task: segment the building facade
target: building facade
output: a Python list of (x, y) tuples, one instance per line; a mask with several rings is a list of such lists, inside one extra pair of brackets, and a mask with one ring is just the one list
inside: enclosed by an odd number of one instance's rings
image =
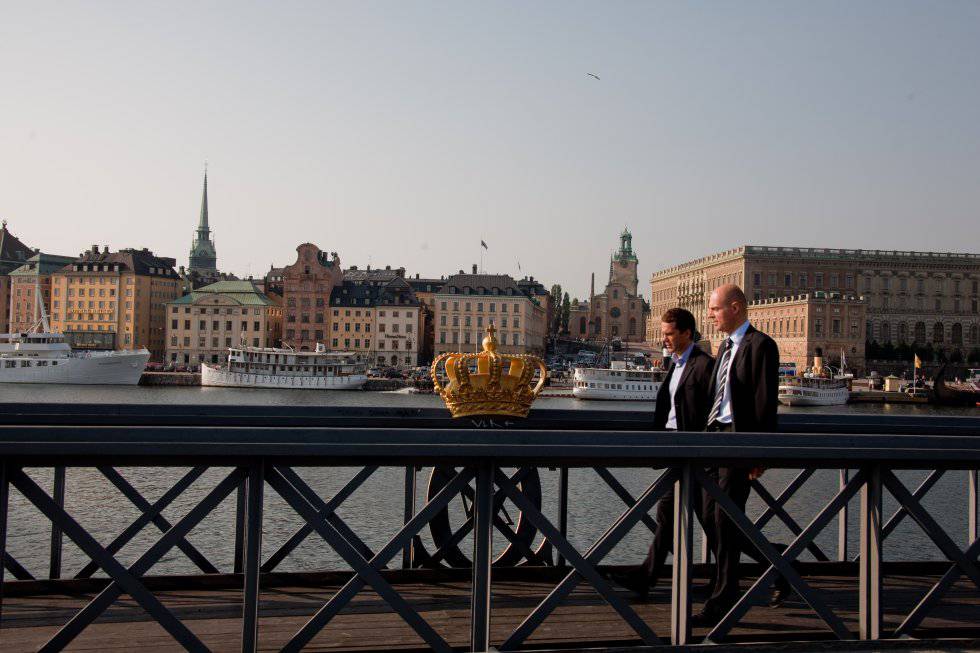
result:
[(311, 243), (304, 243), (297, 247), (297, 261), (283, 269), (283, 343), (301, 351), (313, 351), (318, 342), (325, 343), (328, 331), (328, 310), (333, 290), (342, 283), (343, 273), (336, 251), (328, 254)]
[(175, 270), (176, 259), (155, 256), (149, 249), (125, 249), (115, 252), (93, 245), (92, 249), (83, 253), (71, 263), (53, 274), (51, 280), (51, 325), (53, 330), (64, 334), (73, 347), (83, 349), (106, 349), (129, 350), (145, 348), (150, 351), (152, 360), (162, 361), (165, 353), (166, 319), (166, 304), (180, 296), (180, 280)]
[(422, 278), (418, 273), (414, 276), (407, 279), (420, 303), (419, 326), (419, 364), (427, 364), (432, 362), (434, 352), (435, 332), (435, 295), (445, 284), (445, 278)]
[(793, 364), (801, 372), (811, 365), (815, 356), (822, 356), (824, 363), (840, 368), (842, 360), (851, 371), (863, 371), (865, 367), (865, 339), (866, 301), (860, 297), (833, 292), (816, 291), (806, 294), (753, 301), (748, 306), (749, 321), (757, 328), (773, 337), (778, 343), (781, 362)]
[(282, 306), (274, 299), (266, 296), (254, 281), (220, 281), (192, 292), (167, 303), (166, 362), (177, 365), (195, 366), (205, 362), (220, 363), (226, 360), (229, 347), (243, 346), (258, 347), (274, 347), (280, 345), (282, 328)]
[(498, 350), (507, 354), (544, 353), (547, 330), (545, 308), (538, 299), (525, 293), (514, 279), (507, 275), (477, 274), (475, 265), (472, 274), (459, 273), (449, 277), (444, 285), (435, 295), (435, 334), (434, 353), (479, 351), (488, 325), (493, 323), (497, 330)]
[(0, 332), (5, 333), (11, 331), (9, 320), (11, 305), (11, 290), (12, 280), (9, 274), (26, 263), (28, 259), (37, 253), (25, 245), (7, 230), (7, 221), (3, 220), (0, 224)]
[(632, 248), (632, 236), (627, 228), (620, 235), (620, 247), (611, 257), (608, 281), (603, 293), (595, 294), (595, 274), (592, 275), (589, 301), (579, 301), (570, 311), (569, 326), (569, 335), (575, 338), (608, 340), (617, 338), (625, 342), (641, 342), (645, 339), (650, 311), (650, 306), (643, 297), (638, 294), (638, 259)]
[[(847, 249), (752, 246), (747, 245), (715, 254), (656, 272), (651, 279), (653, 314), (657, 315), (674, 306), (685, 307), (695, 315), (703, 335), (716, 347), (722, 337), (707, 320), (707, 302), (712, 290), (726, 283), (735, 283), (742, 287), (751, 302), (822, 292), (848, 297), (864, 297), (865, 317), (859, 337), (866, 343), (921, 345), (929, 344), (947, 354), (957, 351), (964, 352), (980, 346), (980, 254), (973, 254)], [(649, 341), (660, 342), (660, 322), (654, 318), (647, 329)]]
[(26, 332), (39, 322), (42, 313), (50, 316), (52, 311), (51, 296), (51, 285), (52, 275), (74, 261), (74, 257), (67, 257), (38, 253), (28, 259), (27, 263), (10, 272), (10, 305), (8, 327), (10, 332)]

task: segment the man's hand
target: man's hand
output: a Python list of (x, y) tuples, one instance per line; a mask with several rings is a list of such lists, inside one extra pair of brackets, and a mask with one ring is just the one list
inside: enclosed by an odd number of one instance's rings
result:
[(748, 476), (750, 480), (756, 480), (762, 476), (766, 469), (767, 468), (760, 466), (756, 466), (758, 467), (753, 467), (750, 471)]

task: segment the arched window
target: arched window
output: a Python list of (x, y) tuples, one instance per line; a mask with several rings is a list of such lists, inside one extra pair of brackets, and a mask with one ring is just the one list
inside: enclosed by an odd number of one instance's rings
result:
[(933, 331), (933, 343), (940, 344), (944, 343), (944, 328), (942, 322), (938, 322), (934, 324)]
[(636, 335), (636, 319), (635, 317), (631, 317), (629, 323), (629, 335)]
[(914, 340), (915, 344), (923, 345), (926, 341), (926, 330), (924, 322), (916, 322), (914, 330)]
[(601, 317), (596, 317), (594, 323), (595, 333), (598, 334), (602, 332), (602, 322)]
[(891, 328), (889, 322), (883, 322), (881, 325), (881, 340), (882, 344), (886, 344), (891, 342)]
[(866, 341), (874, 341), (874, 333), (873, 324), (870, 320), (866, 322)]
[(908, 331), (907, 324), (903, 322), (898, 324), (898, 333), (897, 337), (899, 344), (906, 344), (908, 339)]
[(584, 335), (587, 331), (587, 320), (584, 316), (579, 319), (579, 332)]
[(980, 344), (980, 328), (976, 323), (970, 327), (970, 336), (971, 344), (976, 345)]
[(952, 326), (951, 333), (951, 343), (954, 345), (962, 345), (963, 343), (962, 325), (960, 323), (956, 323)]

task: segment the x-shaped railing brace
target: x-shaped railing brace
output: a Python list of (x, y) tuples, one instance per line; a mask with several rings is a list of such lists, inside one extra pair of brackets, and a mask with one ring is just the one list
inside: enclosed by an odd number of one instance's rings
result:
[[(926, 494), (935, 484), (945, 474), (946, 470), (933, 470), (920, 484), (911, 494), (917, 500), (922, 499)], [(889, 519), (881, 529), (881, 536), (883, 542), (909, 514), (908, 510), (904, 505), (900, 505), (893, 515)], [(860, 554), (853, 556), (853, 561), (858, 561), (860, 558)]]
[(705, 639), (709, 642), (718, 642), (730, 631), (761, 596), (777, 572), (783, 575), (791, 586), (828, 626), (839, 639), (847, 640), (855, 638), (841, 620), (826, 604), (817, 597), (815, 591), (802, 578), (791, 564), (848, 502), (865, 483), (866, 477), (864, 470), (859, 471), (818, 514), (787, 548), (784, 554), (780, 555), (759, 529), (703, 469), (695, 467), (693, 471), (696, 480), (714, 499), (722, 509), (735, 523), (745, 536), (769, 562), (770, 566), (711, 631)]
[[(156, 501), (152, 505), (113, 467), (98, 467), (99, 471), (128, 499), (141, 511), (141, 515), (122, 531), (106, 548), (108, 555), (115, 555), (143, 529), (147, 524), (152, 523), (162, 532), (166, 532), (173, 526), (161, 513), (207, 470), (207, 467), (201, 466), (192, 469)], [(220, 572), (210, 561), (185, 539), (181, 538), (176, 545), (203, 573), (215, 574)], [(74, 578), (89, 578), (100, 567), (93, 559), (76, 574)]]
[[(632, 495), (607, 468), (598, 466), (592, 468), (599, 476), (613, 491), (627, 507), (631, 507), (636, 503), (636, 499)], [(646, 525), (651, 534), (655, 534), (658, 529), (658, 525), (654, 519), (648, 514), (644, 513), (641, 517), (642, 522)]]
[(110, 606), (123, 593), (128, 594), (182, 646), (189, 651), (208, 651), (207, 647), (138, 580), (149, 570), (244, 481), (246, 475), (242, 469), (236, 468), (141, 556), (126, 569), (72, 517), (20, 469), (10, 470), (10, 482), (36, 507), (69, 537), (80, 549), (101, 567), (113, 581), (54, 635), (40, 650), (45, 651), (60, 651)]
[[(803, 531), (801, 527), (789, 513), (784, 508), (785, 504), (813, 474), (814, 469), (803, 469), (777, 497), (773, 497), (771, 494), (759, 480), (751, 480), (750, 484), (757, 494), (768, 506), (766, 510), (754, 523), (757, 528), (761, 530), (774, 516), (779, 518), (795, 537)], [(828, 557), (824, 553), (814, 542), (810, 542), (807, 548), (818, 561), (828, 561)]]
[[(364, 467), (353, 476), (350, 481), (328, 501), (324, 502), (315, 491), (302, 481), (292, 468), (279, 466), (277, 470), (301, 493), (303, 497), (337, 529), (345, 539), (357, 549), (361, 556), (370, 559), (374, 555), (371, 550), (334, 512), (378, 469), (377, 465)], [(306, 539), (316, 529), (308, 523), (304, 523), (261, 566), (261, 572), (267, 573), (272, 571)]]
[(980, 572), (975, 564), (980, 548), (980, 539), (971, 543), (965, 551), (960, 550), (949, 536), (923, 507), (920, 502), (891, 471), (882, 469), (882, 483), (947, 558), (954, 563), (923, 599), (903, 621), (895, 631), (896, 636), (908, 635), (919, 625), (924, 617), (931, 611), (960, 575), (966, 575), (980, 590)]
[[(330, 521), (325, 511), (313, 508), (294, 484), (290, 483), (277, 467), (267, 473), (266, 482), (354, 569), (355, 574), (293, 637), (282, 649), (287, 652), (300, 651), (335, 616), (348, 604), (365, 585), (369, 584), (432, 649), (448, 653), (453, 649), (392, 587), (380, 574), (380, 570), (440, 511), (447, 506), (450, 501), (474, 476), (473, 470), (464, 468), (425, 505), (413, 518), (409, 520), (383, 548), (368, 561), (347, 541)], [(299, 485), (306, 485), (300, 480)]]
[(648, 646), (658, 644), (662, 641), (600, 575), (595, 567), (607, 555), (673, 485), (677, 474), (676, 470), (668, 469), (630, 506), (584, 554), (579, 553), (550, 521), (523, 496), (512, 482), (498, 470), (495, 475), (496, 483), (531, 522), (571, 565), (572, 569), (538, 606), (523, 621), (501, 646), (500, 650), (512, 650), (518, 648), (562, 601), (568, 596), (583, 579), (588, 581), (594, 588), (623, 618)]

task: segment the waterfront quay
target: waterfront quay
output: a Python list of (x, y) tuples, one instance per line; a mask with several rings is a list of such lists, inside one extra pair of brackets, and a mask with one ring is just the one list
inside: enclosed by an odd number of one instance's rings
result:
[[(99, 648), (103, 650), (353, 650), (360, 649), (511, 650), (729, 644), (754, 650), (788, 643), (900, 646), (899, 638), (958, 643), (980, 637), (976, 470), (980, 465), (980, 418), (796, 414), (782, 416), (779, 434), (653, 433), (647, 412), (535, 410), (528, 419), (448, 419), (444, 410), (422, 408), (48, 404), (5, 404), (0, 412), (0, 548), (3, 558), (0, 640), (3, 651)], [(767, 564), (744, 566), (743, 597), (714, 628), (692, 629), (690, 622), (695, 589), (707, 573), (691, 507), (697, 483), (706, 487), (763, 553)], [(646, 603), (608, 582), (604, 573), (624, 539), (636, 530), (646, 541), (656, 525), (648, 513), (670, 487), (676, 493), (673, 566)], [(762, 511), (739, 511), (703, 470), (729, 460), (770, 468), (753, 489)], [(584, 469), (598, 476), (611, 498), (587, 520), (570, 519), (582, 497), (575, 485)], [(373, 498), (374, 528), (346, 509), (376, 473), (400, 481)], [(40, 531), (47, 533), (44, 565), (24, 563), (16, 539)], [(229, 527), (213, 520), (230, 503), (229, 560), (197, 534)], [(796, 595), (776, 610), (763, 605), (776, 572), (787, 577)], [(914, 522), (931, 548), (891, 546), (902, 529)], [(134, 505), (138, 516), (122, 528), (108, 531), (109, 513)], [(301, 524), (278, 543), (268, 536), (284, 518), (296, 516)], [(324, 494), (309, 480), (316, 469), (343, 479)], [(812, 491), (815, 475), (831, 473), (838, 481), (828, 497)], [(321, 563), (297, 572), (283, 570), (303, 549)], [(74, 487), (64, 468), (95, 471), (84, 488)], [(168, 573), (167, 559), (187, 559), (196, 572)], [(153, 493), (127, 480), (138, 474), (156, 480)], [(89, 563), (67, 565), (69, 541)], [(768, 544), (778, 523), (785, 552)], [(85, 499), (102, 509), (79, 519)], [(905, 480), (912, 469), (925, 472), (917, 486)], [(126, 546), (142, 536), (145, 547), (125, 555)], [(556, 480), (557, 489), (543, 491), (541, 479)], [(953, 485), (963, 491), (932, 499)]]

